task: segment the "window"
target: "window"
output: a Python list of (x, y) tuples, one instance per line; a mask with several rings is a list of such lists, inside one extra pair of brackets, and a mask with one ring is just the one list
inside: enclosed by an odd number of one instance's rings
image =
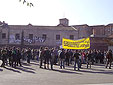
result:
[(44, 34), (43, 33), (42, 38), (46, 39), (48, 37), (46, 36), (48, 35)]
[(56, 35), (56, 40), (60, 40), (60, 35)]
[(113, 27), (112, 30), (113, 32)]
[(6, 39), (6, 33), (2, 33), (2, 39)]
[(29, 39), (32, 40), (33, 40), (33, 34), (29, 34)]
[(74, 39), (74, 35), (70, 35), (70, 39), (74, 40), (72, 39)]
[(107, 30), (110, 31), (110, 29)]
[(16, 40), (20, 40), (20, 34), (15, 34), (15, 38)]

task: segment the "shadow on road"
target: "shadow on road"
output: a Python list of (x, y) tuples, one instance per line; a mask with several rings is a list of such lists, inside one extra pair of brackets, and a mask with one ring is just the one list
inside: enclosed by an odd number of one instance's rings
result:
[(0, 71), (3, 71), (3, 69), (0, 69)]
[[(102, 71), (94, 71), (84, 70), (80, 70), (80, 72), (93, 73), (106, 74), (110, 74), (111, 75), (112, 74), (113, 76), (113, 72), (109, 71), (104, 71), (106, 70)], [(93, 70), (94, 70), (94, 69), (93, 68)]]
[(106, 70), (99, 69), (91, 68), (91, 70), (98, 71), (104, 71)]
[(53, 69), (53, 71), (60, 72), (61, 73), (65, 73), (76, 74), (81, 74), (83, 73), (79, 73), (70, 71), (63, 70)]
[(21, 73), (21, 72), (12, 68), (4, 67), (6, 69), (14, 72)]
[(22, 65), (28, 66), (32, 66), (30, 64), (23, 62), (22, 61)]
[[(34, 71), (30, 71), (33, 70), (35, 69), (30, 68), (29, 69), (28, 66), (26, 70), (26, 67), (22, 67), (24, 68), (20, 67), (19, 67), (14, 68), (25, 72), (36, 74), (35, 73)], [(29, 71), (28, 68), (29, 70), (30, 69)]]
[[(35, 70), (35, 69), (28, 67), (20, 66), (22, 67), (14, 67), (16, 68), (8, 67), (3, 67), (6, 69), (14, 72), (21, 73), (19, 70), (26, 72), (35, 74), (35, 72), (30, 70)], [(0, 69), (0, 71), (3, 71), (3, 69)], [(29, 70), (28, 71), (28, 69), (29, 69)]]
[(35, 69), (29, 67), (21, 66), (21, 67), (25, 69), (34, 70), (35, 72)]

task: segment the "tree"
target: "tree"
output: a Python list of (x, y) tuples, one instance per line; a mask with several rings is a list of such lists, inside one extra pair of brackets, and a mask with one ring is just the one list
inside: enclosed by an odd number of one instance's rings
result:
[(33, 3), (29, 2), (25, 0), (19, 0), (19, 2), (23, 2), (22, 3), (27, 5), (28, 6), (33, 7), (34, 6)]

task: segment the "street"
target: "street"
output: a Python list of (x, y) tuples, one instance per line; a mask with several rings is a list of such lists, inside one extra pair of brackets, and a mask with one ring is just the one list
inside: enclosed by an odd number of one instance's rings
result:
[(43, 69), (39, 68), (39, 63), (36, 61), (32, 61), (31, 64), (27, 64), (26, 62), (23, 62), (23, 66), (21, 67), (17, 66), (19, 67), (14, 68), (7, 66), (4, 68), (0, 67), (0, 85), (113, 85), (113, 67), (112, 65), (112, 69), (106, 69), (103, 64), (97, 65), (92, 65), (92, 68), (86, 68), (86, 64), (84, 64), (82, 65), (82, 69), (79, 70), (81, 71), (75, 71), (73, 70), (73, 66), (66, 66), (66, 68), (64, 69), (59, 69), (59, 66), (55, 65), (54, 68), (54, 70)]

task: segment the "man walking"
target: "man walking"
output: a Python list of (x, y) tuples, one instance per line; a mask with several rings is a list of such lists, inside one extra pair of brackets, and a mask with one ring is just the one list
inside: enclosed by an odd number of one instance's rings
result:
[(65, 70), (64, 62), (65, 60), (65, 50), (63, 48), (62, 51), (60, 54), (60, 67), (62, 70), (62, 66)]
[(78, 67), (78, 71), (80, 66), (78, 65), (80, 65), (79, 60), (80, 53), (79, 55), (78, 51), (77, 49), (74, 55), (74, 62), (75, 60), (74, 66), (74, 70), (76, 70), (76, 63)]
[(109, 50), (106, 55), (107, 63), (106, 61), (106, 66), (105, 66), (107, 69), (109, 63), (109, 69), (111, 69), (112, 59), (112, 50)]

